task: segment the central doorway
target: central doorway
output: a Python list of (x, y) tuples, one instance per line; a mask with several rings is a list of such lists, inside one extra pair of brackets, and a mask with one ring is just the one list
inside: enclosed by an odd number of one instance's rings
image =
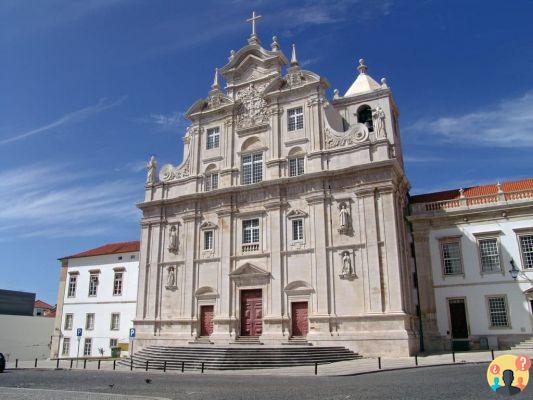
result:
[(201, 336), (210, 336), (213, 332), (213, 325), (214, 305), (204, 305), (206, 306), (201, 306), (200, 310), (201, 328)]
[(255, 289), (253, 290), (245, 290), (241, 291), (241, 336), (260, 336), (262, 333), (262, 289)]
[(291, 305), (292, 329), (292, 337), (305, 337), (308, 332), (308, 302), (292, 302)]
[(451, 325), (452, 347), (453, 350), (469, 350), (468, 328), (465, 301), (464, 299), (450, 299), (449, 301), (450, 321)]

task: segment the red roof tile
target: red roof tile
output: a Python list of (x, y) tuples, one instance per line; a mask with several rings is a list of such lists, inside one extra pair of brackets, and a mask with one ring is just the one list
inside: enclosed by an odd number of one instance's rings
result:
[(40, 300), (36, 300), (34, 303), (34, 308), (52, 309), (52, 306)]
[(87, 257), (101, 255), (119, 254), (120, 253), (135, 252), (140, 250), (140, 241), (131, 241), (129, 242), (124, 242), (112, 243), (108, 244), (92, 249), (72, 255), (60, 258), (62, 259), (75, 258)]
[[(445, 191), (423, 194), (411, 196), (411, 203), (423, 203), (459, 199), (460, 195), (459, 189), (454, 189)], [(463, 193), (466, 198), (476, 197), (494, 194), (498, 194), (497, 184), (477, 186), (462, 189)], [(533, 178), (528, 178), (522, 180), (505, 182), (501, 183), (501, 188), (504, 193), (514, 192), (524, 190), (533, 189)]]

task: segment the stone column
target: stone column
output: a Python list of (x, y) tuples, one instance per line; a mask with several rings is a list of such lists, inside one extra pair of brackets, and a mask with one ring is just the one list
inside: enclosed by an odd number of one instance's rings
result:
[(149, 253), (151, 248), (150, 243), (150, 223), (141, 222), (141, 239), (139, 261), (138, 283), (136, 311), (136, 320), (140, 320), (144, 319), (146, 315), (147, 287), (147, 281), (148, 277), (147, 272), (149, 261)]
[(183, 288), (184, 304), (183, 310), (184, 314), (183, 317), (191, 319), (191, 333), (194, 337), (198, 332), (196, 309), (196, 299), (194, 293), (197, 288), (196, 275), (196, 270), (197, 266), (194, 261), (196, 258), (197, 222), (198, 215), (194, 213), (183, 216), (183, 236), (184, 240), (183, 247), (179, 250), (184, 252), (184, 258), (185, 262), (183, 266), (184, 270), (184, 275), (185, 287)]
[(50, 354), (50, 358), (54, 358), (59, 356), (60, 352), (61, 341), (62, 335), (62, 323), (64, 296), (65, 298), (66, 283), (68, 264), (68, 259), (61, 259), (61, 264), (60, 277), (56, 309), (56, 314), (54, 323), (54, 327), (51, 345)]
[[(150, 248), (149, 255), (146, 260), (146, 281), (147, 291), (145, 295), (146, 306), (145, 309), (145, 318), (148, 319), (155, 320), (158, 316), (158, 305), (160, 286), (160, 268), (159, 264), (161, 256), (161, 246), (163, 230), (163, 226), (161, 220), (157, 223), (153, 223), (150, 227), (151, 232), (150, 237), (149, 250)], [(154, 324), (154, 334), (155, 332), (155, 322)]]

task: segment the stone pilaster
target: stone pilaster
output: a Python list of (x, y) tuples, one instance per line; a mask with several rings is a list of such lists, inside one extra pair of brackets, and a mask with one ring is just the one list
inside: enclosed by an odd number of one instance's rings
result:
[(65, 294), (66, 287), (66, 283), (68, 264), (68, 259), (61, 259), (61, 264), (60, 277), (56, 309), (56, 314), (54, 323), (54, 327), (51, 345), (50, 354), (50, 358), (55, 358), (59, 356), (60, 352), (61, 341), (62, 335), (62, 326), (63, 306)]

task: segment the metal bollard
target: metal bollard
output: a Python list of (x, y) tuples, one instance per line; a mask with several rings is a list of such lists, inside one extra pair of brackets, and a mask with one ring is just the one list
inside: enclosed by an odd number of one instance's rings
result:
[(101, 360), (98, 360), (98, 368), (97, 366), (98, 370), (100, 370), (101, 364)]
[(415, 365), (418, 366), (418, 360), (417, 355), (414, 356), (415, 360)]
[(145, 372), (146, 371), (148, 371), (149, 361), (150, 360), (146, 360)]
[(70, 359), (70, 369), (74, 368), (73, 367), (73, 359)]
[(38, 361), (36, 357), (34, 364), (34, 367), (37, 368), (37, 363)]
[(204, 362), (202, 362), (201, 365), (201, 372), (203, 375), (204, 371)]
[(382, 370), (380, 369), (382, 369), (381, 358), (382, 357), (378, 357), (378, 369)]
[(117, 369), (116, 368), (116, 360), (113, 360), (113, 370)]
[(491, 349), (491, 357), (493, 361), (495, 357), (494, 356), (494, 351), (495, 350)]
[(87, 359), (84, 359), (84, 362), (83, 369), (87, 369), (86, 368)]
[(163, 370), (165, 373), (166, 371), (167, 361), (164, 361)]
[(134, 370), (133, 369), (133, 355), (130, 359), (130, 371)]
[(18, 359), (16, 359), (15, 362), (15, 369), (19, 368), (18, 367)]
[(456, 362), (455, 351), (452, 351), (452, 355), (453, 363), (455, 363)]
[(183, 360), (182, 363), (181, 370), (182, 374), (184, 372), (184, 368), (185, 364)]
[(57, 358), (56, 363), (56, 369), (59, 369), (59, 364), (60, 360), (61, 359)]
[(318, 362), (315, 362), (314, 369), (314, 374), (317, 375), (318, 369)]

